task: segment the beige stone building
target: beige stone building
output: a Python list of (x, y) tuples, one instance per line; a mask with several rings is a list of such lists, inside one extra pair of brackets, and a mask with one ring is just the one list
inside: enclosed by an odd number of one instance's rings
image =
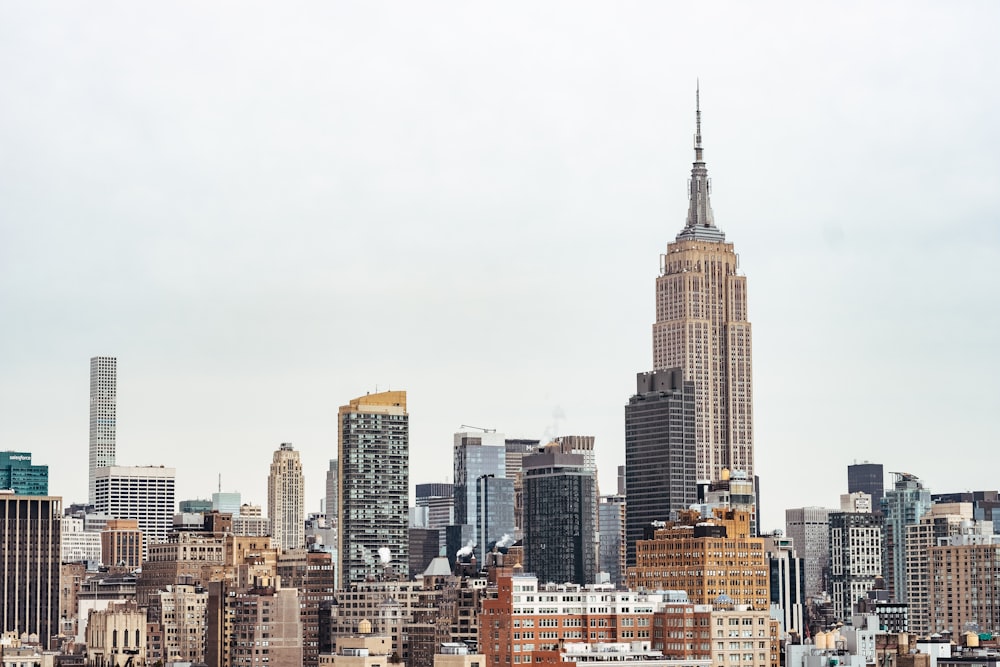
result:
[(945, 538), (959, 534), (963, 525), (973, 521), (973, 503), (940, 503), (932, 505), (928, 513), (921, 517), (919, 523), (905, 526), (904, 552), (908, 610), (909, 630), (920, 635), (929, 635), (932, 631), (930, 600), (931, 588), (929, 556), (931, 548), (937, 545), (940, 538)]
[(304, 476), (299, 454), (290, 443), (281, 443), (279, 449), (274, 452), (268, 479), (268, 516), (275, 546), (281, 549), (294, 549), (305, 545), (304, 528), (305, 511), (304, 506)]
[(754, 610), (744, 606), (737, 606), (730, 609), (714, 609), (711, 613), (712, 643), (711, 657), (713, 667), (779, 667), (779, 622), (770, 618), (770, 614), (767, 608)]
[(109, 519), (100, 534), (101, 552), (102, 563), (109, 566), (119, 566), (134, 569), (141, 567), (144, 550), (143, 535), (137, 519)]
[(149, 623), (157, 625), (162, 634), (161, 654), (154, 657), (165, 662), (205, 662), (207, 590), (199, 586), (181, 584), (168, 586), (164, 590), (151, 594), (148, 612)]
[(667, 522), (664, 528), (656, 530), (652, 540), (639, 540), (636, 545), (636, 565), (628, 570), (627, 578), (629, 590), (684, 590), (694, 604), (715, 604), (721, 597), (737, 604), (751, 605), (758, 609), (767, 609), (769, 605), (769, 573), (763, 538), (751, 537), (749, 512), (717, 508), (713, 517), (702, 518), (694, 511), (683, 512), (678, 522)]
[(931, 631), (940, 633), (951, 631), (953, 641), (958, 641), (960, 633), (968, 627), (975, 627), (984, 632), (1000, 630), (1000, 588), (996, 585), (1000, 572), (1000, 535), (992, 534), (992, 522), (978, 525), (967, 524), (961, 534), (943, 539), (939, 545), (929, 548), (930, 613)]
[(725, 242), (725, 235), (715, 224), (710, 201), (710, 183), (703, 155), (700, 104), (696, 113), (695, 159), (689, 184), (689, 209), (685, 226), (661, 257), (660, 275), (656, 282), (656, 320), (653, 326), (654, 370), (681, 368), (685, 379), (695, 382), (697, 473), (698, 479), (711, 481), (721, 479), (723, 469), (744, 471), (751, 480), (754, 472), (753, 446), (751, 348), (751, 326), (747, 318), (747, 286), (733, 244)]
[(113, 603), (105, 610), (90, 612), (86, 630), (87, 664), (91, 667), (100, 667), (129, 664), (133, 667), (142, 667), (147, 664), (146, 655), (146, 612), (134, 602)]
[(320, 655), (319, 660), (320, 667), (387, 667), (391, 664), (401, 664), (396, 653), (392, 650), (392, 640), (388, 635), (374, 634), (372, 623), (363, 618), (358, 624), (355, 634), (339, 637), (336, 653)]

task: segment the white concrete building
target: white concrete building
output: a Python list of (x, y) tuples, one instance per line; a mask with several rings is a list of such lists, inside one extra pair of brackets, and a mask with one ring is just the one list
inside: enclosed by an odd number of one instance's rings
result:
[(172, 528), (176, 504), (175, 495), (175, 468), (160, 466), (110, 466), (97, 469), (95, 510), (117, 519), (136, 519), (144, 537), (143, 559), (148, 553), (148, 545), (166, 541), (167, 535)]

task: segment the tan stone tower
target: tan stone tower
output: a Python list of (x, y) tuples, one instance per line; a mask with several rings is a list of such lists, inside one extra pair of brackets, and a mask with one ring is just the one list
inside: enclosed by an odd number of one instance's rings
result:
[(654, 370), (681, 368), (685, 379), (695, 382), (697, 474), (699, 480), (719, 480), (723, 469), (745, 471), (751, 480), (754, 473), (753, 450), (751, 358), (751, 326), (747, 319), (746, 278), (739, 274), (738, 259), (732, 243), (727, 243), (723, 232), (715, 226), (710, 201), (710, 184), (703, 156), (701, 132), (700, 101), (696, 92), (695, 160), (689, 185), (689, 209), (685, 226), (661, 257), (660, 275), (656, 283), (656, 321), (653, 325)]
[(304, 477), (299, 452), (295, 451), (291, 443), (281, 443), (280, 448), (274, 452), (268, 479), (268, 514), (270, 521), (274, 546), (282, 550), (298, 548), (305, 545), (304, 526), (305, 515), (304, 506)]

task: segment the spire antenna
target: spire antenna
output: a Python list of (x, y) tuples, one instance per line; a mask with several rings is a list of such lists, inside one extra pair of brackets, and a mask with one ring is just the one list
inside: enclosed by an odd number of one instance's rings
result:
[(696, 79), (696, 125), (695, 144), (696, 162), (703, 162), (702, 150), (701, 118), (700, 103), (700, 80)]
[(689, 188), (689, 204), (688, 213), (684, 228), (677, 237), (678, 240), (689, 239), (724, 241), (724, 233), (715, 226), (710, 199), (710, 182), (703, 154), (700, 100), (700, 80), (696, 79), (696, 129), (694, 138), (695, 160), (692, 166), (691, 176), (688, 182)]

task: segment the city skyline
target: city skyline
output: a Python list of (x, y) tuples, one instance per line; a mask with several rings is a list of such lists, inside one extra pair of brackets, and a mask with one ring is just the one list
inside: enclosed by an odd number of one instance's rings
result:
[[(621, 406), (633, 392), (635, 372), (649, 368), (649, 330), (658, 256), (683, 223), (690, 161), (691, 100), (698, 77), (715, 189), (712, 204), (751, 284), (748, 320), (754, 325), (754, 467), (762, 482), (762, 529), (781, 528), (784, 508), (837, 505), (847, 464), (865, 459), (919, 475), (934, 492), (994, 487), (983, 467), (940, 466), (939, 447), (962, 435), (969, 460), (988, 458), (1000, 429), (990, 418), (1000, 361), (990, 333), (998, 322), (989, 271), (1000, 259), (998, 93), (988, 84), (997, 55), (990, 30), (1000, 15), (990, 4), (801, 7), (784, 3), (683, 9), (644, 3), (617, 8), (558, 4), (497, 14), (484, 9), (319, 7), (310, 12), (211, 9), (207, 18), (180, 7), (156, 17), (127, 7), (96, 13), (69, 4), (53, 15), (31, 6), (0, 7), (0, 153), (6, 157), (0, 192), (0, 406), (0, 440), (50, 468), (49, 492), (70, 503), (86, 499), (87, 362), (95, 354), (118, 357), (117, 465), (162, 465), (177, 468), (177, 498), (208, 497), (214, 490), (241, 491), (246, 503), (266, 504), (266, 465), (276, 442), (294, 442), (304, 461), (307, 512), (318, 510), (326, 467), (336, 451), (337, 407), (345, 397), (402, 386), (412, 415), (410, 483), (445, 482), (453, 433), (464, 423), (494, 428), (514, 439), (594, 434), (601, 490), (609, 493), (625, 453)], [(817, 461), (837, 474), (801, 476), (802, 461)]]

